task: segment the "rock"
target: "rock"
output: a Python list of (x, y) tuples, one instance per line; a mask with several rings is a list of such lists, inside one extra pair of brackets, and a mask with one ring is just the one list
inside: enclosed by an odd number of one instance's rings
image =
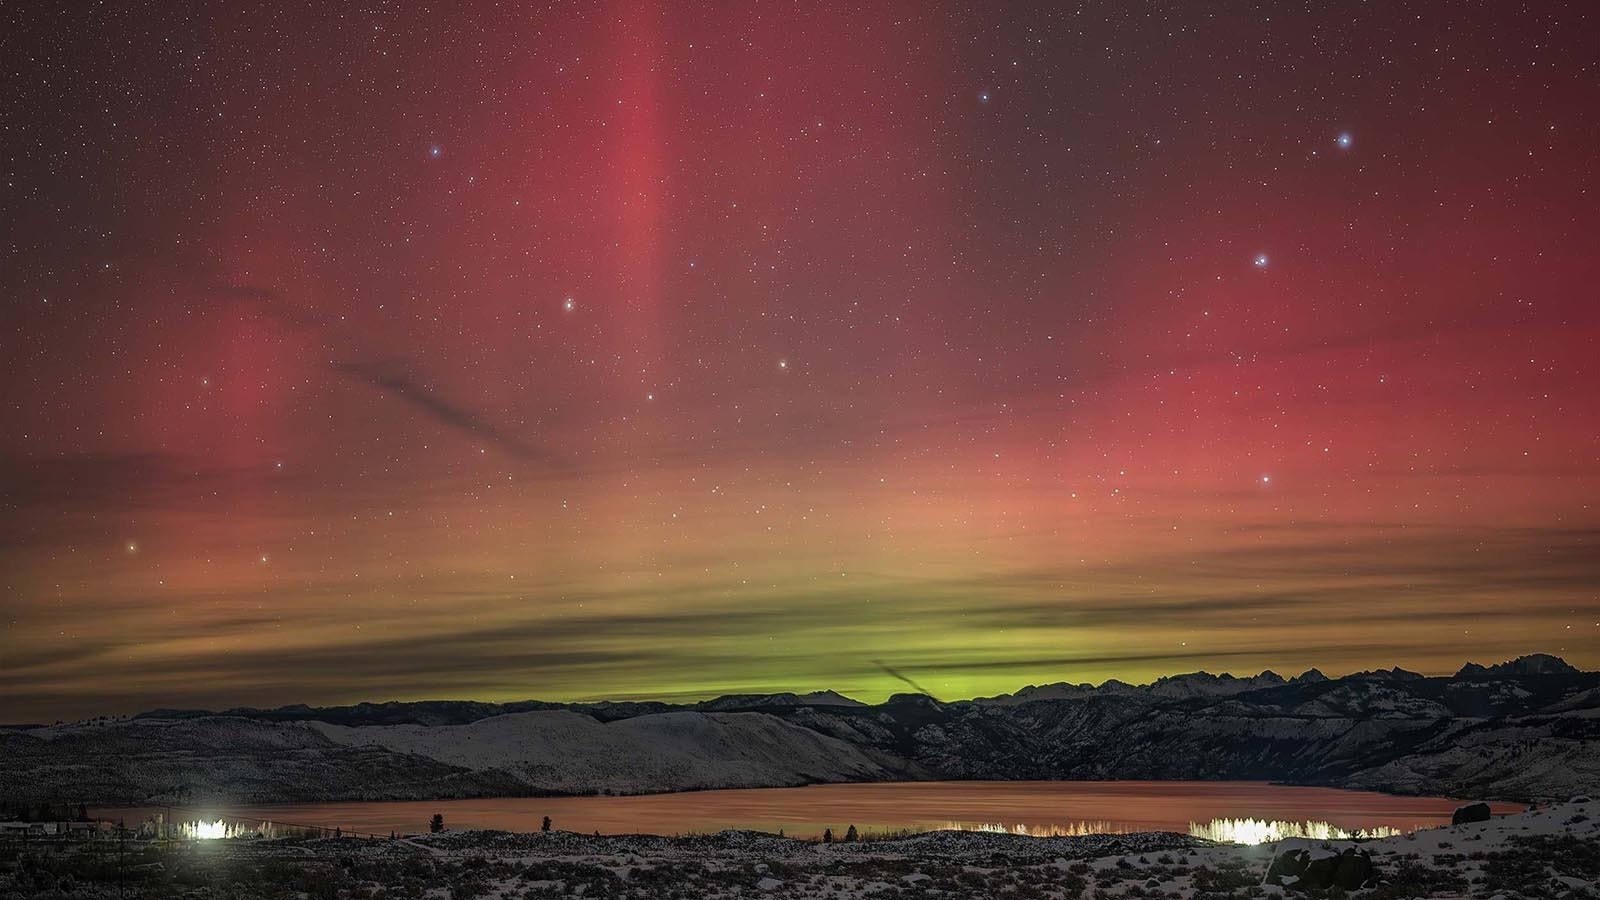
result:
[(904, 876), (902, 880), (908, 884), (916, 884), (930, 880), (930, 876), (921, 872), (915, 872)]
[(1338, 849), (1326, 844), (1308, 846), (1308, 842), (1284, 842), (1268, 869), (1263, 884), (1291, 887), (1297, 890), (1324, 890), (1335, 887), (1348, 891), (1360, 888), (1374, 881), (1374, 868), (1369, 852), (1350, 843)]
[(1490, 805), (1484, 803), (1475, 803), (1458, 808), (1452, 815), (1452, 825), (1489, 821), (1492, 817)]
[(1578, 795), (1571, 798), (1569, 802), (1573, 804), (1585, 804), (1591, 802), (1591, 798), (1587, 795)]
[(1146, 888), (1158, 888), (1162, 883), (1161, 879), (1151, 876), (1153, 877), (1148, 878), (1144, 884)]
[(758, 874), (765, 875), (770, 872), (770, 866), (765, 863), (759, 863), (754, 866), (754, 871)]
[(756, 885), (757, 889), (766, 892), (774, 891), (782, 887), (784, 882), (778, 879), (769, 877), (764, 877), (758, 881)]

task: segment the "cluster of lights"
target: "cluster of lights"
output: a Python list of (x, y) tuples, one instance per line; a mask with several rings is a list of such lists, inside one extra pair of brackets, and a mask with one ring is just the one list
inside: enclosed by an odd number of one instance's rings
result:
[[(1190, 836), (1223, 843), (1254, 845), (1296, 838), (1314, 840), (1346, 840), (1387, 838), (1405, 834), (1402, 830), (1386, 826), (1379, 826), (1369, 829), (1346, 830), (1325, 821), (1283, 821), (1248, 818), (1218, 818), (1206, 823), (1190, 822), (1188, 830)], [(1081, 837), (1093, 835), (1125, 834), (1135, 830), (1128, 826), (1102, 821), (1081, 821), (1076, 823), (1035, 825), (1023, 824), (947, 822), (942, 829), (1038, 837)]]
[(1249, 818), (1219, 818), (1203, 824), (1191, 822), (1188, 829), (1190, 836), (1225, 843), (1254, 845), (1294, 838), (1321, 840), (1377, 839), (1398, 836), (1405, 832), (1386, 826), (1348, 831), (1324, 821), (1291, 822), (1287, 821), (1272, 821)]
[(1033, 825), (1022, 823), (1010, 825), (1002, 823), (968, 823), (952, 822), (946, 823), (942, 830), (971, 831), (975, 832), (1007, 834), (1032, 837), (1081, 837), (1098, 835), (1130, 833), (1130, 828), (1103, 821), (1082, 821), (1074, 823)]
[(233, 836), (236, 830), (229, 825), (225, 820), (219, 819), (212, 822), (199, 821), (184, 823), (182, 830), (184, 837), (194, 839), (221, 839)]

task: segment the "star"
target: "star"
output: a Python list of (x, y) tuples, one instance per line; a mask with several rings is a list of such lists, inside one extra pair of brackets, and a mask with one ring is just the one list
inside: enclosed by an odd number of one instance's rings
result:
[(788, 364), (786, 360), (779, 359), (778, 366), (781, 370), (785, 370), (788, 368)]
[(575, 300), (571, 297), (567, 297), (563, 303), (563, 310), (570, 312), (575, 309)]
[(1270, 484), (1271, 476), (1264, 473), (1260, 478), (1261, 483), (1264, 485)]
[(1337, 136), (1336, 141), (1337, 145), (1341, 148), (1347, 149), (1351, 147), (1353, 143), (1353, 137), (1348, 133), (1341, 133)]
[(1258, 268), (1266, 268), (1269, 263), (1269, 257), (1264, 253), (1258, 253), (1253, 260), (1253, 265)]
[(431, 158), (439, 158), (442, 154), (442, 147), (436, 144), (429, 147), (428, 154)]
[(980, 103), (987, 104), (991, 98), (990, 92), (986, 91), (981, 91), (978, 95), (978, 99)]

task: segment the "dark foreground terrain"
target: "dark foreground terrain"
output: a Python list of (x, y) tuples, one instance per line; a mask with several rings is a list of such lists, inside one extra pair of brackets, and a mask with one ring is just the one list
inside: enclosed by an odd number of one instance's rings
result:
[[(1362, 843), (1290, 841), (1253, 847), (1219, 845), (1171, 833), (1044, 838), (942, 831), (892, 840), (823, 844), (744, 832), (685, 838), (639, 836), (591, 837), (567, 833), (452, 832), (398, 839), (348, 838), (196, 841), (161, 849), (152, 846), (54, 851), (8, 845), (0, 878), (0, 897), (67, 898), (407, 898), (533, 900), (540, 898), (724, 898), (746, 897), (875, 898), (1240, 898), (1274, 896), (1393, 898), (1600, 898), (1600, 804), (1577, 800), (1511, 817)], [(1308, 878), (1273, 876), (1285, 860), (1303, 853), (1309, 858), (1361, 857), (1361, 887), (1306, 887)]]
[(908, 693), (871, 707), (834, 694), (731, 696), (686, 706), (655, 703), (425, 702), (213, 712), (164, 710), (133, 718), (0, 729), (0, 778), (10, 802), (115, 805), (300, 802), (646, 792), (860, 781), (1118, 779), (1149, 780), (1265, 780), (1430, 795), (1553, 801), (1600, 792), (1600, 673), (1582, 672), (1551, 656), (1535, 655), (1489, 667), (1469, 664), (1450, 677), (1426, 677), (1394, 668), (1330, 679), (1313, 670), (1287, 680), (1269, 672), (1243, 679), (1196, 672), (1137, 687), (1113, 681), (1097, 686), (1060, 684), (1026, 688), (1013, 695), (950, 703)]

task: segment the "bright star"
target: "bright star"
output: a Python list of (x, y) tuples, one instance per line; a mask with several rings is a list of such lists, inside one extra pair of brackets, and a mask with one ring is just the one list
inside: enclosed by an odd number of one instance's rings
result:
[(1260, 253), (1255, 256), (1253, 263), (1256, 268), (1263, 268), (1267, 267), (1269, 260), (1268, 256), (1264, 253)]
[(563, 305), (564, 310), (569, 311), (573, 311), (575, 308), (575, 299), (569, 297), (564, 300)]
[(431, 145), (428, 151), (430, 158), (439, 158), (442, 154), (442, 147), (439, 145)]
[(1341, 133), (1337, 136), (1336, 141), (1337, 145), (1341, 148), (1348, 148), (1352, 146), (1353, 140), (1352, 136), (1348, 133)]
[(980, 103), (988, 103), (991, 97), (990, 93), (987, 91), (981, 91), (978, 96)]
[(1270, 484), (1270, 475), (1263, 474), (1260, 479), (1262, 484)]
[(779, 360), (778, 365), (779, 369), (787, 369), (788, 365), (786, 360)]

